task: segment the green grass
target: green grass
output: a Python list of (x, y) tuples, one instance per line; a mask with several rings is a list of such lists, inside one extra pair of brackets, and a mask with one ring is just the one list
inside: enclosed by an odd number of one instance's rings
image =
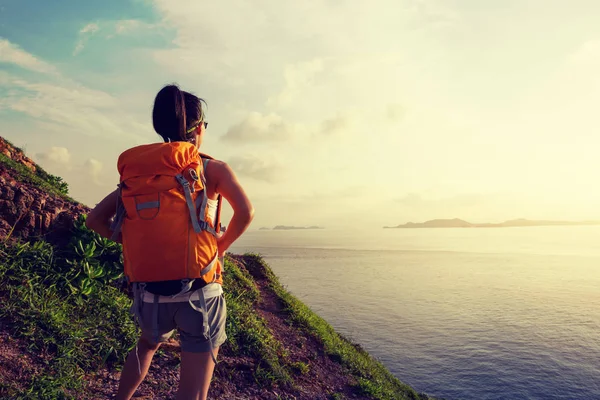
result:
[(50, 174), (43, 169), (37, 164), (35, 174), (40, 178), (48, 183), (57, 189), (60, 193), (64, 195), (68, 195), (69, 191), (68, 184), (61, 178), (57, 176)]
[[(83, 389), (85, 375), (104, 367), (120, 368), (128, 352), (135, 344), (138, 332), (129, 313), (131, 299), (119, 289), (121, 277), (120, 246), (100, 237), (86, 228), (82, 217), (73, 228), (73, 238), (68, 248), (58, 249), (45, 242), (13, 244), (0, 243), (0, 300), (4, 306), (0, 308), (0, 319), (9, 329), (12, 336), (23, 339), (34, 359), (40, 353), (49, 355), (43, 371), (26, 382), (0, 382), (0, 398), (72, 399), (77, 391)], [(271, 270), (258, 255), (245, 255), (245, 266), (226, 259), (224, 287), (228, 310), (227, 328), (228, 340), (223, 347), (223, 353), (238, 356), (247, 356), (254, 360), (253, 378), (258, 385), (266, 387), (274, 386), (294, 388), (294, 377), (309, 373), (311, 365), (303, 362), (292, 362), (282, 344), (274, 336), (256, 310), (261, 295), (252, 276), (266, 276), (270, 289), (283, 301), (289, 322), (303, 334), (312, 335), (322, 343), (328, 355), (343, 366), (355, 378), (357, 391), (366, 398), (381, 399), (420, 399), (416, 392), (393, 377), (382, 365), (363, 350), (336, 333), (331, 326), (285, 290)], [(332, 400), (342, 395), (331, 394)]]
[(270, 386), (276, 383), (282, 385), (289, 385), (292, 381), (290, 376), (291, 366), (285, 363), (287, 356), (281, 343), (274, 338), (265, 321), (257, 313), (255, 307), (260, 298), (260, 294), (248, 272), (243, 269), (239, 268), (237, 264), (226, 260), (224, 279), (225, 295), (228, 314), (226, 331), (229, 338), (224, 347), (236, 354), (249, 356), (260, 361), (254, 372), (254, 378), (259, 385)]
[[(11, 336), (23, 339), (34, 359), (40, 354), (47, 354), (51, 359), (44, 367), (43, 374), (32, 376), (29, 382), (0, 382), (0, 397), (15, 399), (63, 399), (74, 398), (69, 394), (82, 388), (84, 375), (107, 365), (122, 364), (125, 356), (135, 343), (137, 333), (129, 313), (130, 299), (117, 288), (121, 274), (116, 261), (120, 248), (88, 232), (88, 236), (78, 235), (68, 249), (58, 250), (44, 242), (13, 244), (0, 243), (0, 296), (3, 305), (0, 309), (0, 319), (9, 326)], [(81, 221), (74, 231), (83, 229)], [(20, 385), (24, 385), (27, 389), (23, 392)]]
[(68, 184), (60, 178), (48, 173), (40, 167), (36, 165), (36, 172), (32, 171), (24, 165), (13, 160), (0, 152), (0, 164), (2, 164), (16, 173), (21, 183), (30, 184), (39, 188), (47, 192), (76, 203), (73, 199), (68, 196)]
[(310, 368), (309, 364), (299, 361), (290, 364), (295, 373), (299, 375), (303, 375), (307, 374), (310, 370)]
[(272, 271), (260, 256), (255, 254), (246, 254), (245, 258), (249, 264), (248, 267), (257, 270), (261, 275), (266, 276), (270, 283), (270, 288), (282, 300), (288, 314), (289, 321), (299, 329), (313, 336), (322, 343), (327, 353), (333, 360), (338, 362), (345, 367), (357, 380), (357, 390), (362, 394), (374, 399), (385, 400), (408, 399), (420, 399), (424, 397), (397, 379), (380, 363), (361, 348), (340, 335), (322, 318), (317, 315), (284, 288)]
[[(104, 367), (121, 367), (126, 356), (137, 340), (138, 331), (129, 312), (132, 300), (119, 289), (122, 277), (121, 246), (101, 237), (84, 226), (85, 217), (81, 217), (73, 227), (72, 240), (67, 248), (58, 249), (43, 241), (32, 243), (0, 244), (0, 300), (4, 304), (0, 309), (0, 320), (11, 327), (9, 333), (28, 344), (28, 350), (35, 360), (40, 352), (51, 357), (42, 374), (34, 376), (27, 382), (20, 382), (28, 389), (22, 394), (19, 384), (12, 382), (0, 382), (0, 398), (70, 399), (84, 384), (84, 375)], [(253, 374), (256, 384), (269, 387), (276, 384), (280, 386), (293, 385), (292, 375), (305, 369), (301, 366), (286, 364), (287, 355), (281, 343), (274, 338), (266, 323), (256, 312), (255, 305), (260, 299), (260, 293), (246, 270), (227, 259), (225, 281), (228, 312), (227, 327), (228, 340), (224, 346), (224, 352), (249, 356), (257, 362)]]
[[(42, 180), (41, 184), (47, 183), (63, 195), (68, 195), (68, 184), (60, 177), (50, 174), (38, 165), (36, 163), (36, 170), (34, 174), (27, 167), (15, 162), (3, 154), (0, 153), (4, 158), (0, 157), (0, 163), (3, 163), (22, 175), (32, 175)], [(20, 148), (16, 146), (8, 140), (4, 139), (5, 142), (14, 149), (24, 155), (25, 152)], [(12, 163), (8, 162), (12, 161)]]

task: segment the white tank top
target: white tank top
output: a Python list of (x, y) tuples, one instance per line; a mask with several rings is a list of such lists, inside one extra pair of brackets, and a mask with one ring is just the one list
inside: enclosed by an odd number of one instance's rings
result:
[(208, 199), (207, 204), (208, 213), (208, 217), (213, 224), (215, 223), (216, 214), (218, 202), (215, 198), (215, 200), (211, 199)]
[[(208, 217), (213, 224), (214, 226), (215, 221), (218, 202), (215, 198), (215, 200), (211, 199), (208, 199), (207, 205), (208, 211)], [(204, 172), (205, 174), (209, 163), (209, 159), (204, 159), (203, 162)]]

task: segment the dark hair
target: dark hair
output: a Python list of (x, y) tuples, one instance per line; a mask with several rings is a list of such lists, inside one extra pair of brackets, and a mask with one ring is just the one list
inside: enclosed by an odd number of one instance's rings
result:
[(190, 93), (180, 90), (177, 85), (172, 84), (164, 87), (159, 91), (155, 98), (152, 117), (154, 129), (162, 138), (165, 142), (184, 141), (193, 141), (195, 135), (192, 131), (189, 135), (186, 131), (192, 128), (200, 122), (204, 120), (204, 111), (201, 104), (207, 102)]

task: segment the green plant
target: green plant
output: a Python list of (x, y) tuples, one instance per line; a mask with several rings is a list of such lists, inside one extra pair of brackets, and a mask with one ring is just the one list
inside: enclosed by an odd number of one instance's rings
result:
[(62, 255), (70, 269), (66, 274), (68, 287), (74, 293), (78, 292), (84, 295), (88, 295), (102, 286), (110, 284), (123, 278), (122, 254), (120, 245), (107, 239), (88, 229), (85, 225), (86, 216), (82, 216), (75, 222), (73, 238), (67, 249)]
[(295, 372), (300, 375), (304, 375), (308, 373), (310, 369), (308, 364), (304, 363), (305, 362), (297, 361), (299, 362), (294, 362), (290, 364), (290, 365), (294, 372)]
[(42, 375), (34, 375), (26, 385), (28, 389), (24, 392), (10, 385), (3, 385), (2, 393), (10, 393), (9, 398), (30, 398), (51, 399), (72, 398), (67, 392), (83, 387), (85, 373), (107, 364), (121, 363), (136, 341), (137, 332), (129, 313), (131, 301), (118, 287), (116, 283), (122, 276), (120, 245), (102, 238), (85, 228), (85, 218), (80, 218), (73, 228), (71, 243), (65, 248), (57, 249), (45, 241), (18, 243), (0, 243), (0, 297), (4, 305), (0, 310), (0, 320), (7, 322), (11, 329), (11, 335), (25, 339), (31, 352), (43, 352), (52, 356), (52, 361)]
[(97, 285), (92, 293), (74, 292), (63, 282), (61, 265), (64, 261), (50, 244), (42, 242), (2, 246), (1, 250), (3, 257), (0, 266), (0, 282), (3, 306), (0, 310), (0, 318), (11, 326), (11, 336), (25, 339), (31, 352), (50, 354), (52, 361), (42, 375), (34, 375), (29, 382), (24, 382), (29, 389), (18, 397), (16, 391), (11, 398), (31, 398), (49, 399), (68, 398), (65, 391), (82, 388), (84, 372), (94, 370), (106, 364), (121, 363), (136, 339), (136, 330), (128, 311), (131, 301), (124, 293), (109, 285)]
[(43, 169), (39, 166), (36, 166), (36, 175), (47, 182), (51, 185), (55, 187), (59, 192), (65, 195), (68, 195), (69, 188), (68, 185), (62, 178), (48, 173)]
[[(50, 174), (38, 165), (36, 165), (35, 171), (35, 175), (52, 186), (57, 190), (64, 195), (68, 195), (68, 184), (60, 177)], [(3, 154), (4, 158), (0, 158), (0, 162), (6, 164), (14, 169), (17, 167), (18, 171), (22, 173), (24, 172), (28, 175), (34, 175), (29, 168), (14, 161), (8, 157)], [(25, 150), (16, 146), (8, 140), (2, 138), (6, 143), (16, 151), (24, 154)], [(8, 160), (13, 161), (9, 164)], [(18, 168), (19, 165), (23, 168)]]
[(256, 304), (260, 298), (258, 290), (248, 272), (236, 263), (226, 260), (224, 283), (228, 314), (226, 330), (229, 338), (224, 347), (240, 355), (246, 355), (261, 360), (253, 374), (256, 381), (262, 385), (269, 386), (275, 383), (288, 384), (292, 381), (285, 362), (285, 352), (281, 343), (276, 340), (264, 320), (256, 311)]

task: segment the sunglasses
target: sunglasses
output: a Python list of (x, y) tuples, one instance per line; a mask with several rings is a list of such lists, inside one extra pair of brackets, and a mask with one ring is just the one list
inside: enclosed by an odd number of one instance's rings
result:
[(208, 125), (208, 122), (204, 121), (202, 121), (197, 125), (187, 130), (186, 133), (190, 133), (194, 131), (194, 130), (198, 128), (199, 125), (203, 123), (204, 124), (204, 128), (206, 129)]

